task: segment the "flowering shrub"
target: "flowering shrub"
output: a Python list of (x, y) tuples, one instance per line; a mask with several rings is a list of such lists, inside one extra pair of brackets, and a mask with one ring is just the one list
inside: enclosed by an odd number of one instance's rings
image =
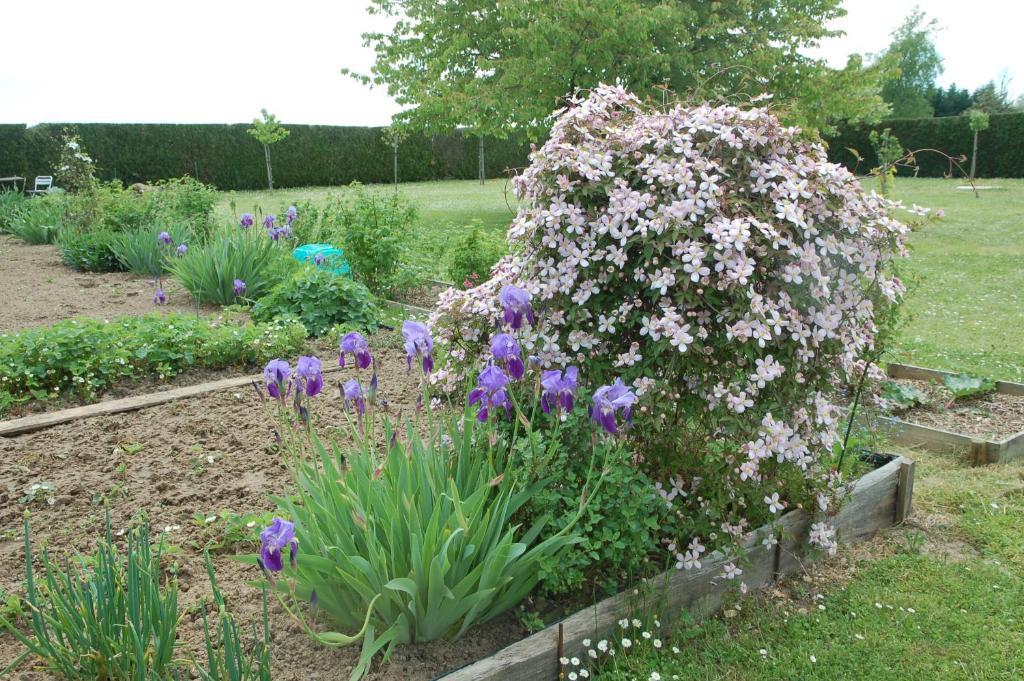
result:
[[(603, 393), (600, 414), (636, 419), (632, 435), (639, 462), (659, 483), (659, 492), (676, 519), (675, 536), (663, 537), (684, 567), (696, 565), (705, 548), (732, 538), (799, 503), (828, 509), (828, 495), (815, 493), (834, 480), (823, 460), (836, 440), (837, 410), (831, 399), (836, 385), (863, 369), (863, 356), (873, 349), (905, 287), (893, 272), (907, 229), (890, 216), (891, 203), (863, 190), (851, 172), (828, 162), (821, 146), (802, 139), (797, 129), (782, 127), (767, 109), (709, 105), (652, 110), (621, 88), (602, 86), (560, 113), (547, 142), (532, 154), (532, 165), (514, 182), (522, 208), (508, 231), (513, 253), (498, 263), (490, 280), (468, 291), (447, 290), (430, 322), (446, 361), (434, 377), (435, 384), (453, 390), (469, 370), (488, 362), (493, 328), (517, 329), (519, 343), (546, 368), (578, 363), (594, 385), (620, 376), (625, 383)], [(508, 314), (509, 302), (500, 295), (511, 283), (527, 292), (537, 319)], [(814, 536), (830, 547), (831, 535), (821, 532)], [(636, 404), (621, 391), (635, 390)]]

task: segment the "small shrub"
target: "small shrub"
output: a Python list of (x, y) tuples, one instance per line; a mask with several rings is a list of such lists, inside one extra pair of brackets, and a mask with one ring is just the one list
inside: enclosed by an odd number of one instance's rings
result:
[(456, 240), (451, 250), (450, 262), (447, 270), (451, 281), (458, 287), (467, 288), (477, 285), (488, 279), (492, 268), (501, 256), (502, 252), (500, 248), (483, 234), (479, 224), (475, 224), (470, 227), (463, 229), (463, 236)]
[(306, 266), (294, 272), (290, 278), (274, 287), (269, 293), (258, 300), (252, 310), (253, 318), (259, 321), (268, 321), (275, 318), (293, 317), (301, 321), (312, 336), (320, 336), (330, 330), (332, 326), (343, 323), (361, 330), (372, 330), (376, 328), (376, 310), (366, 286), (352, 280), (315, 267)]
[(177, 222), (186, 221), (191, 223), (194, 233), (200, 237), (206, 237), (217, 196), (216, 189), (189, 176), (158, 181), (151, 190), (144, 193), (152, 201), (157, 219), (162, 222)]
[(386, 294), (395, 283), (399, 273), (407, 260), (406, 247), (416, 215), (415, 209), (396, 193), (378, 193), (356, 186), (354, 200), (344, 209), (344, 247), (345, 255), (357, 280), (363, 283), (375, 294)]
[(93, 559), (65, 562), (62, 568), (51, 559), (46, 549), (38, 559), (44, 572), (42, 582), (38, 587), (33, 574), (29, 522), (26, 517), (24, 524), (27, 601), (30, 612), (30, 636), (0, 617), (0, 624), (32, 654), (44, 661), (47, 670), (65, 679), (124, 681), (168, 678), (174, 666), (173, 656), (178, 622), (176, 582), (162, 583), (160, 564), (162, 546), (152, 553), (148, 528), (129, 532), (126, 554), (119, 554), (111, 536), (108, 519), (106, 535)]
[[(300, 218), (293, 223), (292, 227), (294, 236), (299, 244), (324, 243), (340, 247), (344, 247), (344, 205), (341, 198), (333, 194), (329, 194), (320, 201), (307, 200), (296, 204), (297, 211)], [(284, 214), (283, 210), (278, 214)]]
[(293, 520), (300, 554), (293, 566), (281, 565), (290, 584), (277, 584), (303, 600), (316, 593), (318, 609), (350, 635), (333, 632), (310, 634), (327, 645), (342, 645), (356, 641), (367, 631), (359, 663), (351, 678), (360, 678), (375, 654), (383, 649), (386, 660), (395, 644), (459, 637), (476, 623), (485, 622), (518, 604), (538, 584), (541, 561), (551, 561), (576, 540), (571, 534), (571, 521), (541, 540), (545, 517), (524, 531), (512, 520), (517, 512), (546, 482), (521, 487), (514, 476), (495, 469), (511, 456), (506, 446), (493, 443), (493, 430), (467, 414), (446, 420), (426, 439), (411, 425), (402, 439), (385, 432), (386, 451), (378, 452), (373, 436), (362, 437), (355, 451), (343, 450), (312, 435), (307, 454), (295, 453), (296, 494), (277, 500), (282, 511)]
[(58, 195), (50, 196), (34, 198), (25, 202), (17, 211), (7, 227), (7, 231), (25, 242), (32, 245), (54, 243), (63, 224), (63, 209)]
[(158, 277), (167, 272), (169, 259), (176, 257), (175, 245), (167, 245), (159, 240), (159, 234), (164, 231), (169, 233), (174, 244), (191, 244), (194, 248), (193, 233), (189, 222), (175, 224), (165, 223), (162, 228), (140, 229), (117, 234), (111, 239), (110, 246), (112, 252), (125, 269), (139, 275)]
[(22, 192), (7, 189), (0, 189), (0, 232), (7, 232), (11, 223), (14, 219), (21, 208), (28, 199)]
[[(251, 229), (230, 232), (206, 243), (191, 247), (185, 256), (168, 261), (168, 269), (190, 293), (202, 302), (226, 305), (234, 303), (241, 299), (255, 300), (268, 293), (274, 284), (291, 269), (294, 262), (289, 255), (286, 246), (279, 245), (267, 237), (262, 230)], [(235, 295), (235, 280), (245, 282), (244, 296)]]
[(30, 400), (48, 400), (67, 393), (90, 399), (120, 380), (150, 374), (163, 378), (174, 376), (190, 367), (217, 367), (253, 365), (296, 352), (305, 340), (306, 330), (297, 321), (266, 324), (219, 324), (189, 315), (168, 315), (152, 314), (140, 317), (127, 317), (110, 322), (90, 319), (66, 320), (51, 326), (0, 335), (0, 407)]
[(57, 239), (61, 250), (61, 259), (64, 264), (76, 270), (88, 272), (113, 272), (125, 270), (125, 266), (119, 259), (113, 250), (113, 246), (119, 235), (110, 231), (80, 232), (76, 230), (63, 230)]

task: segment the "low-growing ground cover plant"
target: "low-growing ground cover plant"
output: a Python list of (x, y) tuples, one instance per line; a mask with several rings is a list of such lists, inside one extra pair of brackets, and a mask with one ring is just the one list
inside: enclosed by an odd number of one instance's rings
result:
[(956, 374), (943, 377), (943, 385), (953, 394), (953, 400), (962, 399), (987, 394), (995, 391), (997, 387), (995, 381), (989, 378), (973, 376), (965, 374)]
[(367, 287), (348, 278), (314, 266), (306, 265), (293, 272), (290, 277), (275, 286), (255, 303), (252, 309), (253, 318), (260, 321), (291, 317), (298, 319), (312, 336), (321, 336), (338, 324), (365, 331), (373, 331), (376, 327), (377, 312)]
[[(554, 370), (574, 363), (596, 384), (619, 377), (637, 396), (630, 439), (638, 466), (660, 485), (659, 494), (673, 504), (673, 526), (660, 540), (680, 568), (696, 567), (705, 553), (798, 506), (834, 513), (833, 493), (840, 480), (832, 452), (841, 415), (831, 399), (837, 386), (865, 372), (865, 361), (890, 334), (904, 286), (895, 272), (908, 229), (890, 216), (895, 204), (865, 192), (852, 174), (827, 160), (823, 148), (782, 125), (767, 109), (730, 106), (646, 106), (619, 87), (601, 87), (560, 112), (547, 142), (533, 153), (531, 166), (514, 181), (521, 208), (508, 233), (513, 253), (498, 263), (490, 280), (467, 291), (448, 290), (430, 322), (445, 361), (433, 378), (437, 389), (458, 390), (466, 374), (489, 362), (491, 330), (499, 326), (518, 333), (520, 345), (542, 366)], [(832, 552), (835, 536), (823, 518), (810, 542)], [(612, 405), (619, 396), (612, 391), (602, 396)]]
[(300, 323), (292, 321), (251, 324), (213, 321), (188, 315), (153, 315), (127, 317), (109, 322), (90, 319), (72, 319), (49, 326), (0, 335), (0, 413), (14, 404), (31, 400), (49, 400), (66, 393), (88, 399), (109, 388), (118, 381), (150, 374), (166, 379), (192, 367), (221, 367), (259, 364), (272, 357), (296, 351), (308, 335)]
[(86, 232), (80, 232), (74, 229), (64, 229), (58, 234), (57, 241), (60, 248), (62, 262), (73, 269), (88, 272), (107, 272), (124, 271), (126, 267), (115, 251), (115, 245), (120, 235), (114, 232), (106, 230)]

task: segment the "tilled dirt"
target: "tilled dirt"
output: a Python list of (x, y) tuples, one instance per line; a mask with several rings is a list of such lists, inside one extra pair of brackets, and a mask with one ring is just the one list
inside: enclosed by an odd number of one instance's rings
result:
[(1024, 397), (994, 392), (978, 396), (953, 400), (953, 394), (941, 384), (934, 382), (900, 379), (897, 383), (913, 385), (927, 395), (926, 403), (907, 410), (898, 411), (894, 415), (902, 420), (951, 432), (983, 437), (995, 441), (1006, 439), (1024, 431)]

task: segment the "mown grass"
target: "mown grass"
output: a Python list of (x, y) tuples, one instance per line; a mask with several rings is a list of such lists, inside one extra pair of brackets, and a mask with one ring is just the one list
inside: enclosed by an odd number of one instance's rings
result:
[[(904, 527), (892, 531), (865, 550), (847, 551), (821, 571), (808, 583), (798, 579), (789, 584), (785, 598), (761, 595), (739, 601), (736, 616), (678, 628), (659, 651), (641, 645), (598, 671), (598, 679), (649, 679), (654, 671), (664, 679), (1024, 679), (1024, 531), (1024, 463), (970, 469), (962, 458), (911, 452), (918, 463), (914, 518)], [(958, 180), (899, 178), (893, 198), (946, 212), (946, 217), (911, 235), (912, 258), (905, 267), (913, 286), (906, 308), (910, 317), (891, 359), (1010, 380), (1024, 380), (1024, 208), (1024, 180), (985, 180), (982, 184), (1001, 187), (975, 195), (958, 189)], [(513, 215), (505, 201), (506, 181), (490, 181), (484, 187), (470, 181), (401, 185), (399, 190), (421, 209), (413, 245), (424, 262), (443, 263), (449, 241), (463, 225), (478, 219), (497, 240)], [(335, 190), (315, 189), (241, 193), (235, 196), (241, 211), (260, 201), (268, 208)], [(218, 208), (226, 216), (227, 197)]]

